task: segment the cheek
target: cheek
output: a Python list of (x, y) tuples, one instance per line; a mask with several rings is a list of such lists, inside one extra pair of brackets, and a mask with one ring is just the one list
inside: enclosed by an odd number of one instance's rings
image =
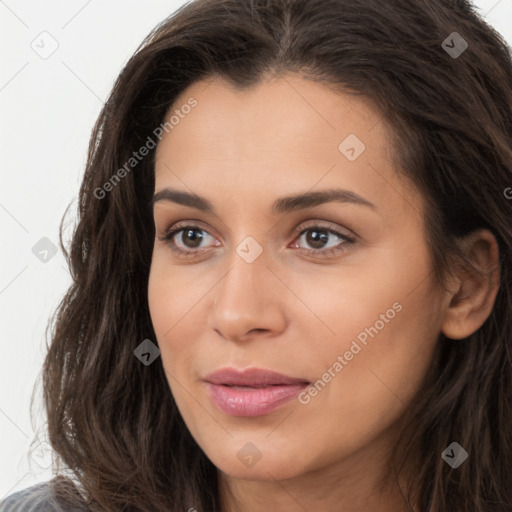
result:
[(155, 249), (150, 271), (148, 285), (148, 303), (152, 321), (157, 336), (164, 338), (171, 337), (171, 333), (179, 326), (180, 320), (190, 312), (199, 295), (199, 290), (190, 284), (193, 280), (193, 276), (188, 277), (187, 270), (180, 270), (170, 265), (162, 249)]
[[(301, 456), (306, 460), (315, 461), (314, 465), (321, 466), (375, 441), (402, 417), (421, 384), (430, 363), (438, 334), (437, 325), (429, 320), (425, 305), (431, 297), (426, 290), (419, 290), (414, 294), (401, 293), (396, 287), (393, 291), (373, 287), (374, 295), (368, 295), (365, 301), (342, 300), (337, 315), (333, 306), (324, 310), (325, 317), (337, 334), (327, 343), (318, 339), (315, 348), (303, 346), (304, 355), (316, 375), (312, 385), (302, 397), (294, 416), (297, 425), (301, 425), (300, 429), (293, 429), (291, 425), (288, 434), (291, 448), (294, 438), (297, 443), (308, 433), (308, 444), (302, 448)], [(330, 418), (319, 422), (318, 418)], [(279, 428), (285, 429), (285, 423)]]
[[(315, 386), (303, 397), (312, 409), (328, 410), (343, 423), (357, 429), (381, 422), (390, 422), (403, 411), (420, 386), (430, 363), (440, 330), (442, 317), (440, 313), (441, 296), (432, 289), (429, 274), (429, 265), (426, 248), (423, 253), (409, 253), (401, 262), (400, 254), (390, 255), (388, 259), (376, 258), (380, 265), (365, 265), (364, 271), (356, 269), (336, 279), (331, 279), (323, 294), (310, 291), (319, 289), (309, 287), (308, 303), (331, 330), (330, 334), (320, 325), (314, 346), (305, 342), (300, 346), (311, 367), (315, 369)], [(315, 331), (303, 321), (298, 329), (309, 333), (308, 340), (315, 339)], [(301, 293), (306, 294), (309, 286), (305, 283)]]
[(166, 370), (170, 369), (167, 363), (170, 359), (167, 354), (171, 351), (174, 355), (180, 349), (179, 344), (175, 343), (176, 346), (171, 347), (168, 340), (176, 340), (174, 335), (179, 324), (179, 318), (184, 316), (186, 312), (183, 307), (185, 303), (182, 296), (179, 292), (179, 285), (176, 280), (170, 278), (170, 273), (165, 271), (165, 267), (154, 258), (152, 263), (148, 285), (148, 301), (150, 314), (153, 326), (160, 350), (163, 363)]
[(185, 377), (190, 379), (187, 368), (191, 367), (193, 357), (200, 335), (199, 330), (203, 330), (206, 319), (201, 304), (208, 289), (202, 283), (200, 287), (191, 283), (205, 282), (206, 277), (194, 271), (186, 270), (171, 266), (163, 254), (153, 258), (148, 284), (148, 302), (151, 319), (161, 354), (163, 365), (168, 377), (172, 375), (179, 379)]
[(153, 257), (148, 284), (148, 302), (150, 314), (155, 333), (158, 339), (167, 330), (172, 327), (170, 315), (172, 310), (169, 306), (169, 302), (172, 298), (173, 293), (171, 288), (168, 285), (170, 284), (167, 279), (164, 272), (160, 271), (159, 265), (155, 263), (155, 259)]

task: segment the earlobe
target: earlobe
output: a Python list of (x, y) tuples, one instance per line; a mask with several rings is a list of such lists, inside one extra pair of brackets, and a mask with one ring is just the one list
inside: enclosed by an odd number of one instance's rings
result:
[(483, 229), (472, 233), (462, 242), (462, 248), (473, 267), (464, 262), (452, 278), (454, 285), (447, 298), (447, 305), (441, 330), (446, 337), (452, 339), (464, 339), (478, 330), (488, 318), (493, 308), (499, 287), (500, 278), (499, 263), (499, 251), (497, 241), (493, 234), (487, 230)]

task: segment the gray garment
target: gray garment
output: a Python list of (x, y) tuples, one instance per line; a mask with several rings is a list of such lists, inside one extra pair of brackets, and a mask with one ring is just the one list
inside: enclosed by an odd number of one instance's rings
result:
[[(64, 509), (59, 505), (54, 496), (51, 485), (47, 482), (43, 482), (14, 493), (8, 496), (0, 502), (0, 512), (76, 512), (76, 510)], [(81, 512), (87, 509), (80, 509)]]

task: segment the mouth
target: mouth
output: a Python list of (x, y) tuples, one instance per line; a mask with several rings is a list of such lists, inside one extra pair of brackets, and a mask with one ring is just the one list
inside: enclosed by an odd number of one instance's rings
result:
[(207, 376), (204, 380), (212, 384), (218, 385), (222, 385), (230, 387), (249, 387), (253, 388), (273, 386), (278, 386), (304, 384), (311, 384), (307, 380), (288, 376), (280, 373), (269, 370), (255, 368), (251, 368), (244, 370), (239, 370), (232, 368), (225, 368), (214, 372)]
[(305, 379), (292, 377), (272, 371), (254, 368), (241, 371), (233, 368), (225, 368), (208, 375), (204, 380), (207, 385), (210, 398), (219, 410), (227, 414), (233, 416), (253, 417), (268, 414), (283, 405), (297, 395), (311, 383)]

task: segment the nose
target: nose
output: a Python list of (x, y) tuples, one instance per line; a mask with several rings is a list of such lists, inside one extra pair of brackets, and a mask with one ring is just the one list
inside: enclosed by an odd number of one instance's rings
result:
[(284, 307), (282, 284), (267, 266), (267, 261), (263, 254), (251, 263), (247, 262), (235, 252), (229, 262), (229, 270), (213, 290), (214, 302), (208, 317), (208, 327), (226, 339), (234, 341), (247, 341), (255, 336), (272, 337), (277, 335), (286, 328), (286, 318)]

